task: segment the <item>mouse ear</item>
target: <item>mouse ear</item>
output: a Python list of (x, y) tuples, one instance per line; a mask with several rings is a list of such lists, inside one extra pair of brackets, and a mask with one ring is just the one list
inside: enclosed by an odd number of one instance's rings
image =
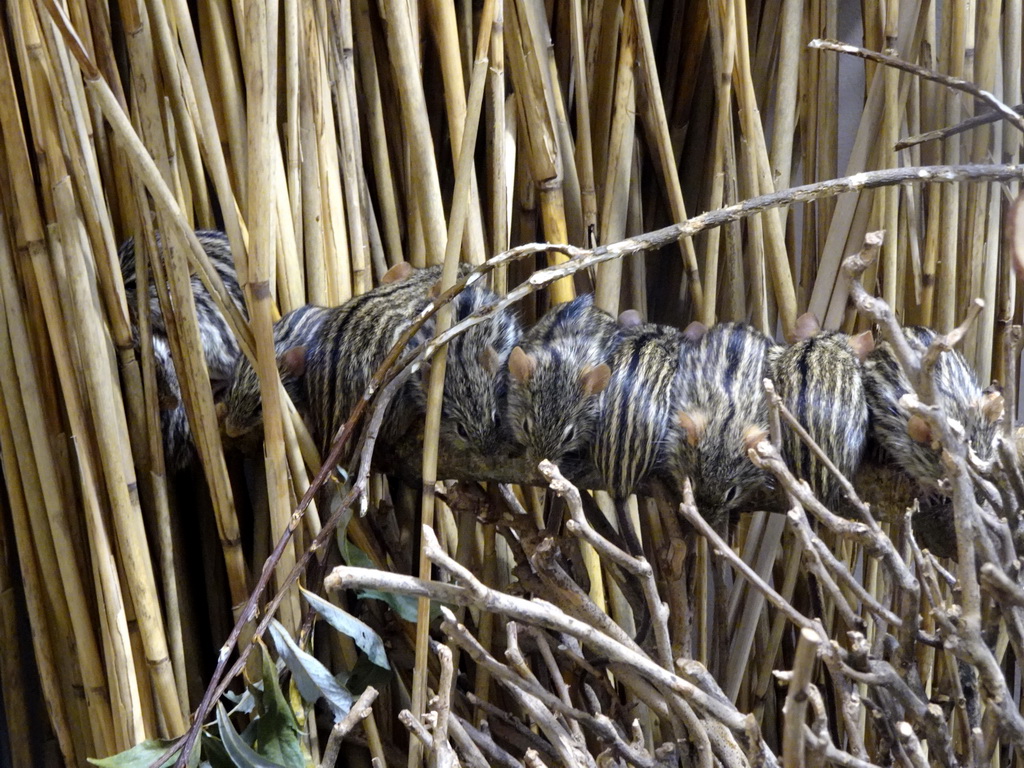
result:
[(630, 328), (639, 326), (643, 324), (643, 320), (642, 317), (638, 311), (634, 309), (628, 309), (619, 314), (618, 319), (618, 324), (624, 328)]
[(699, 342), (708, 331), (708, 327), (698, 321), (692, 321), (683, 331), (683, 336), (692, 342)]
[(610, 382), (611, 372), (610, 368), (607, 364), (603, 363), (596, 366), (587, 366), (583, 371), (580, 378), (584, 393), (588, 396), (598, 394), (604, 390)]
[(917, 442), (927, 444), (932, 442), (932, 429), (928, 422), (922, 417), (916, 414), (912, 414), (908, 420), (907, 425), (907, 432), (910, 437)]
[(162, 411), (168, 411), (176, 409), (181, 403), (180, 397), (175, 393), (169, 391), (158, 394), (158, 408)]
[(753, 448), (760, 443), (769, 439), (768, 431), (763, 426), (757, 425), (748, 425), (743, 433), (743, 440), (745, 448), (749, 450)]
[(379, 282), (383, 285), (391, 284), (408, 278), (415, 272), (415, 268), (406, 261), (402, 261), (389, 268)]
[(696, 412), (692, 413), (685, 411), (678, 411), (676, 415), (677, 422), (684, 431), (686, 440), (691, 447), (695, 447), (703, 436), (707, 426), (707, 421), (703, 414)]
[(515, 346), (510, 354), (508, 362), (509, 371), (511, 376), (514, 381), (520, 384), (526, 384), (532, 377), (536, 368), (536, 359), (524, 351), (520, 346)]
[(869, 354), (875, 349), (875, 344), (872, 332), (868, 330), (850, 337), (849, 342), (851, 347), (858, 358), (862, 362), (866, 359)]
[(297, 378), (304, 374), (306, 365), (306, 345), (293, 347), (287, 350), (278, 355), (277, 360), (278, 368), (281, 373)]
[(801, 341), (811, 338), (819, 333), (821, 329), (820, 323), (816, 315), (810, 311), (797, 318), (794, 330), (794, 335), (795, 341)]
[(1002, 392), (991, 390), (986, 392), (975, 402), (982, 416), (989, 424), (993, 424), (999, 420), (1004, 414), (1005, 401)]
[(494, 346), (489, 345), (480, 351), (478, 357), (478, 361), (481, 365), (489, 374), (493, 375), (497, 373), (500, 366), (500, 358)]

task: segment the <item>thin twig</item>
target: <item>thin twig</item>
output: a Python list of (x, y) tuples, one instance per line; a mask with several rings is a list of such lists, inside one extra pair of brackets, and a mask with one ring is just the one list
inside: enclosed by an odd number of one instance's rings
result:
[[(967, 119), (955, 125), (922, 133), (899, 140), (895, 145), (896, 150), (908, 149), (922, 143), (948, 138), (978, 127), (996, 122), (1004, 118), (1003, 114), (996, 110), (991, 110)], [(1024, 103), (1011, 108), (1014, 112), (1024, 115)]]
[(980, 88), (976, 84), (957, 78), (948, 76), (889, 55), (830, 40), (814, 39), (807, 44), (812, 49), (826, 50), (853, 55), (905, 71), (919, 77), (937, 82), (952, 89), (965, 92), (987, 103), (1001, 114), (1001, 116), (1024, 133), (1024, 117), (990, 93)]
[(334, 768), (340, 751), (341, 745), (346, 735), (360, 722), (371, 714), (373, 701), (378, 697), (378, 691), (372, 687), (367, 687), (350, 709), (344, 718), (335, 724), (328, 739), (319, 768)]

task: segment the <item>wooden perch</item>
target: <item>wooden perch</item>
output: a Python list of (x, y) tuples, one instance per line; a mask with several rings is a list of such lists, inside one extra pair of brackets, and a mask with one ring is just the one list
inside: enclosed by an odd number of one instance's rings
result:
[[(449, 480), (490, 482), (547, 487), (549, 483), (529, 456), (511, 454), (485, 457), (469, 452), (460, 452), (441, 444), (438, 454), (438, 477)], [(868, 460), (864, 463), (853, 480), (854, 486), (861, 499), (870, 505), (877, 518), (883, 520), (899, 520), (916, 499), (914, 484), (890, 464)], [(394, 446), (377, 446), (374, 469), (399, 477), (412, 485), (418, 485), (421, 480), (419, 473), (422, 444), (420, 434), (411, 434)], [(579, 488), (594, 490), (602, 488), (598, 471), (590, 462), (580, 460), (561, 464), (560, 471)], [(783, 492), (766, 492), (752, 498), (751, 509), (765, 509), (782, 513), (788, 509)], [(642, 494), (665, 498), (668, 490), (662, 482), (652, 481), (642, 488)]]

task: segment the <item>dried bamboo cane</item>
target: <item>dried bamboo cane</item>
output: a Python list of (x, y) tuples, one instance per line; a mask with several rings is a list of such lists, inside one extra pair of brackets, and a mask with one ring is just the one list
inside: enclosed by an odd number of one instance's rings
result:
[[(29, 621), (33, 629), (31, 634), (36, 666), (51, 726), (57, 738), (62, 756), (68, 765), (78, 764), (79, 757), (76, 745), (104, 749), (103, 745), (95, 740), (97, 733), (72, 733), (64, 705), (65, 701), (54, 660), (55, 654), (45, 611), (46, 598), (34, 552), (30, 543), (32, 536), (29, 529), (30, 514), (20, 483), (17, 453), (6, 406), (13, 401), (0, 397), (0, 457), (2, 461), (12, 519), (15, 544), (17, 548), (23, 589)], [(0, 346), (9, 346), (5, 329), (0, 334)], [(4, 696), (9, 694), (5, 685)]]
[[(710, 156), (711, 167), (707, 170), (712, 176), (712, 183), (708, 206), (712, 210), (721, 206), (724, 199), (727, 171), (725, 165), (733, 141), (731, 108), (732, 98), (733, 67), (735, 59), (735, 37), (732, 25), (722, 22), (726, 15), (719, 5), (719, 10), (709, 16), (713, 20), (711, 40), (716, 82), (716, 106), (713, 137), (713, 151)], [(704, 270), (705, 289), (703, 311), (700, 321), (709, 327), (716, 321), (719, 301), (719, 271), (721, 243), (721, 231), (717, 228), (707, 234)]]
[[(459, 163), (443, 268), (439, 289), (443, 292), (454, 284), (458, 273), (459, 256), (473, 176), (473, 155), (481, 113), (488, 64), (487, 51), (491, 37), (485, 32), (491, 28), (495, 0), (491, 0), (485, 6), (480, 25), (481, 33), (471, 81)], [(431, 362), (424, 430), (423, 487), (421, 510), (422, 526), (429, 528), (434, 525), (435, 499), (433, 489), (437, 475), (437, 450), (446, 364), (446, 348)], [(425, 711), (427, 683), (426, 679), (429, 632), (429, 600), (420, 599), (417, 606), (416, 665), (414, 669), (412, 695), (412, 712), (417, 718)], [(444, 333), (452, 324), (451, 305), (445, 305), (437, 315), (436, 335)], [(431, 567), (424, 544), (420, 544), (419, 577), (429, 581)], [(413, 768), (420, 760), (420, 749), (413, 741), (409, 753), (409, 767)]]
[[(249, 159), (248, 203), (251, 225), (250, 280), (246, 287), (257, 345), (256, 364), (264, 413), (265, 462), (271, 535), (276, 542), (288, 527), (291, 518), (284, 444), (280, 382), (273, 341), (271, 280), (276, 241), (275, 234), (275, 199), (271, 182), (274, 174), (275, 134), (273, 117), (276, 101), (275, 78), (269, 76), (272, 46), (268, 39), (276, 35), (276, 19), (271, 10), (253, 6), (247, 10), (245, 46), (249, 52), (248, 66), (245, 71), (248, 97)], [(298, 592), (294, 590), (282, 606), (282, 622), (293, 634), (298, 631), (301, 615)], [(285, 547), (277, 572), (279, 580), (295, 565), (294, 547)]]
[(305, 56), (302, 61), (302, 86), (300, 95), (302, 156), (303, 160), (301, 167), (303, 211), (302, 232), (305, 277), (305, 298), (310, 303), (325, 306), (330, 305), (331, 299), (327, 252), (330, 242), (324, 231), (322, 214), (324, 205), (320, 181), (322, 177), (318, 150), (320, 138), (323, 134), (319, 82), (316, 76), (320, 71), (318, 38), (311, 8), (307, 5), (302, 8), (302, 21)]
[[(139, 306), (137, 313), (142, 376), (145, 387), (145, 422), (148, 441), (146, 448), (146, 460), (141, 468), (142, 477), (149, 480), (150, 502), (154, 508), (159, 540), (160, 567), (166, 618), (168, 626), (168, 638), (182, 712), (188, 710), (187, 677), (175, 565), (171, 518), (167, 495), (166, 469), (160, 420), (155, 361), (153, 349), (149, 307), (150, 297), (147, 289), (137, 294)], [(150, 241), (152, 228), (144, 227), (142, 236), (145, 240), (144, 246), (136, 249), (136, 285), (148, 286), (150, 282), (150, 265), (148, 255), (156, 251), (155, 243)]]
[[(805, 0), (784, 0), (781, 13), (778, 65), (776, 79), (776, 97), (774, 111), (775, 128), (772, 137), (771, 165), (777, 186), (782, 189), (789, 187), (793, 152), (793, 141), (796, 125), (800, 62), (801, 34), (801, 10)], [(781, 224), (785, 227), (788, 210), (780, 213)]]
[[(452, 3), (432, 0), (427, 5), (426, 10), (438, 51), (444, 88), (444, 93), (449, 129), (453, 163), (456, 167), (460, 164), (457, 152), (462, 142), (462, 131), (466, 121), (466, 94), (459, 48), (454, 8)], [(465, 260), (473, 264), (483, 263), (485, 252), (479, 193), (474, 171), (469, 194), (470, 198), (464, 244)]]
[(445, 218), (441, 202), (440, 185), (429, 125), (427, 121), (427, 111), (422, 82), (414, 53), (416, 49), (408, 4), (400, 0), (381, 0), (380, 5), (387, 29), (388, 47), (396, 81), (402, 84), (399, 95), (405, 139), (411, 167), (410, 186), (417, 204), (426, 247), (428, 264), (440, 264), (445, 250)]
[[(247, 176), (245, 147), (247, 143), (244, 121), (244, 106), (241, 102), (242, 80), (237, 64), (239, 57), (235, 42), (235, 32), (228, 24), (227, 0), (214, 0), (199, 5), (200, 18), (210, 23), (204, 24), (204, 41), (208, 41), (212, 50), (206, 61), (211, 70), (204, 70), (190, 13), (185, 0), (173, 0), (173, 14), (177, 22), (177, 37), (189, 76), (185, 85), (193, 90), (199, 122), (196, 126), (201, 151), (220, 201), (221, 212), (240, 279), (247, 274), (245, 226), (239, 201), (232, 190), (244, 188)], [(228, 158), (224, 153), (215, 117), (218, 113), (223, 115), (227, 129), (231, 166), (229, 171)], [(215, 84), (217, 98), (213, 99), (209, 86)], [(234, 171), (234, 187), (229, 172)], [(207, 77), (215, 72), (217, 77)]]
[[(133, 468), (124, 462), (122, 447), (128, 444), (127, 436), (118, 427), (113, 398), (118, 389), (103, 358), (94, 354), (84, 354), (81, 358), (84, 369), (89, 405), (96, 431), (107, 496), (111, 506), (125, 575), (138, 620), (155, 695), (158, 697), (168, 733), (177, 734), (184, 730), (185, 722), (177, 696), (157, 595), (154, 575), (137, 497), (133, 498), (128, 491), (135, 483)], [(76, 231), (77, 215), (71, 191), (66, 179), (54, 189), (61, 230), (61, 240), (67, 260), (70, 293), (81, 344), (87, 349), (104, 350), (102, 328), (93, 306), (86, 265)]]
[[(583, 23), (583, 11), (581, 0), (570, 0), (570, 13), (573, 71), (576, 81), (576, 146), (575, 163), (579, 173), (583, 225), (588, 237), (594, 237), (597, 222), (597, 206), (593, 158), (594, 152), (591, 128), (590, 93), (588, 81)], [(495, 50), (495, 44), (492, 40), (492, 59), (497, 63), (499, 52)], [(500, 82), (499, 78), (492, 78), (492, 82)], [(499, 247), (495, 252), (501, 252)], [(498, 14), (502, 12), (499, 7)]]
[[(1021, 103), (1021, 91), (1022, 19), (1024, 12), (1021, 0), (1008, 0), (1004, 5), (1002, 81), (1003, 85), (1003, 98), (1011, 103)], [(1005, 346), (1006, 333), (1014, 318), (1016, 301), (1016, 285), (1010, 259), (1004, 259), (1001, 267), (994, 348), (999, 349)], [(1002, 137), (1001, 158), (1003, 162), (1012, 162), (1019, 156), (1021, 140), (1016, 131), (1004, 131)], [(992, 376), (1000, 382), (1016, 380), (1010, 377), (1010, 372), (1003, 368), (1004, 355), (998, 355)], [(1007, 187), (1009, 198), (1014, 199), (1019, 191), (1019, 183), (1010, 183)]]
[[(642, 111), (650, 147), (661, 168), (661, 173), (669, 195), (669, 208), (673, 221), (686, 220), (688, 216), (671, 141), (660, 81), (658, 74), (650, 28), (646, 22), (648, 15), (645, 0), (633, 0), (632, 7), (639, 51), (640, 81), (644, 90), (646, 108)], [(691, 294), (692, 304), (691, 313), (695, 316), (702, 316), (704, 301), (702, 279), (698, 269), (695, 249), (692, 241), (688, 239), (680, 242), (687, 283)]]
[(340, 137), (342, 174), (347, 227), (350, 240), (349, 254), (354, 294), (359, 295), (370, 289), (372, 283), (370, 246), (367, 219), (368, 213), (363, 184), (359, 123), (355, 97), (355, 80), (350, 53), (352, 49), (352, 22), (351, 3), (331, 4), (331, 38), (336, 42), (332, 49), (338, 51), (332, 71), (338, 94), (336, 111)]
[[(884, 145), (880, 148), (881, 162), (890, 167), (898, 167), (899, 157), (893, 148), (898, 138), (898, 131), (901, 120), (901, 103), (899, 99), (899, 72), (892, 68), (886, 68), (884, 75), (885, 104), (883, 108), (881, 132)], [(898, 276), (900, 272), (900, 253), (897, 247), (900, 240), (896, 237), (889, 237), (883, 244), (881, 263), (883, 298), (894, 310), (900, 311), (897, 297), (903, 297), (898, 290)], [(883, 229), (894, 233), (898, 231), (899, 209), (899, 189), (891, 188), (882, 191), (881, 198)], [(888, 0), (886, 4), (884, 29), (886, 52), (894, 54), (900, 42), (897, 37), (899, 0)]]
[(376, 206), (383, 221), (383, 232), (389, 267), (403, 260), (396, 189), (387, 142), (378, 67), (373, 32), (370, 21), (370, 0), (356, 0), (353, 7), (354, 25), (354, 38), (361, 89), (363, 97), (362, 104), (369, 130), (368, 144), (373, 167), (377, 193)]
[[(0, 688), (3, 692), (8, 732), (28, 736), (12, 740), (9, 744), (11, 762), (16, 765), (30, 765), (32, 761), (31, 743), (41, 741), (38, 735), (44, 723), (32, 722), (29, 698), (30, 687), (38, 687), (28, 676), (34, 665), (24, 663), (28, 656), (27, 648), (24, 654), (18, 633), (19, 624), (23, 624), (27, 617), (18, 600), (19, 581), (28, 581), (15, 575), (14, 567), (17, 542), (12, 538), (11, 526), (6, 523), (10, 516), (7, 501), (0, 498)], [(55, 697), (56, 713), (54, 719), (62, 729), (59, 742), (65, 760), (75, 762), (74, 750), (68, 748), (70, 739), (67, 730), (66, 716), (62, 711), (62, 699), (53, 686), (52, 671), (47, 669), (48, 680), (44, 682), (40, 673), (40, 687), (45, 684), (44, 699)], [(43, 663), (52, 666), (52, 654)], [(33, 574), (32, 579), (38, 580), (38, 576)]]
[(193, 111), (188, 108), (177, 57), (165, 9), (162, 3), (148, 2), (147, 7), (151, 27), (154, 37), (158, 61), (152, 61), (154, 67), (159, 64), (177, 130), (177, 135), (185, 140), (180, 144), (185, 160), (185, 168), (196, 198), (194, 206), (197, 210), (199, 221), (212, 223), (212, 214), (206, 188), (206, 183), (201, 163), (198, 139), (192, 120)]
[[(736, 2), (732, 4), (736, 27), (736, 54), (737, 64), (734, 70), (734, 81), (738, 82), (737, 93), (740, 110), (742, 132), (750, 149), (753, 167), (757, 186), (752, 190), (755, 194), (771, 192), (775, 189), (769, 166), (763, 128), (759, 121), (750, 67), (746, 9), (743, 3)], [(784, 336), (788, 339), (792, 337), (796, 320), (796, 297), (784, 240), (784, 234), (777, 211), (769, 211), (763, 219), (767, 232), (767, 265), (775, 295), (779, 305), (779, 313)]]
[[(607, 172), (603, 186), (604, 191), (599, 220), (599, 229), (602, 241), (615, 242), (624, 237), (632, 166), (636, 107), (636, 94), (633, 68), (636, 60), (636, 14), (628, 14), (624, 20), (619, 52), (611, 132), (609, 136)], [(623, 264), (621, 259), (601, 265), (598, 270), (594, 304), (613, 315), (618, 315), (622, 286)]]
[[(227, 298), (224, 287), (190, 228), (183, 226), (181, 218), (176, 215), (176, 205), (151, 158), (145, 150), (105, 82), (77, 44), (73, 31), (66, 26), (57, 9), (49, 8), (57, 14), (61, 34), (72, 44), (72, 52), (83, 71), (90, 89), (126, 152), (126, 156), (151, 193), (159, 211), (168, 213), (164, 223), (175, 225), (165, 231), (177, 230), (176, 234), (186, 241), (208, 289), (238, 339), (243, 352), (251, 354), (251, 336), (235, 305)], [(229, 574), (239, 574), (244, 578), (245, 571), (240, 559), (237, 536), (232, 534), (232, 525), (237, 532), (232, 505), (229, 500), (221, 498), (215, 505), (222, 534)], [(194, 431), (199, 440), (200, 455), (206, 455), (223, 467), (219, 446), (219, 434), (215, 428)], [(208, 387), (199, 387), (204, 424), (215, 424)], [(192, 303), (192, 295), (186, 279), (185, 286), (178, 281), (178, 290), (183, 292), (178, 303), (185, 307)], [(205, 374), (194, 373), (181, 379), (188, 381), (203, 381)], [(231, 492), (225, 481), (214, 485), (214, 491)], [(191, 318), (193, 331), (195, 315), (193, 310), (182, 314)], [(243, 579), (237, 578), (232, 583), (233, 587)], [(203, 367), (203, 360), (192, 361)], [(193, 344), (192, 353), (199, 347)], [(209, 440), (215, 445), (206, 445)]]
[[(12, 343), (12, 355), (21, 355), (20, 361), (10, 355), (2, 368), (5, 376), (18, 372), (18, 380), (9, 379), (4, 382), (5, 400), (9, 405), (14, 438), (18, 441), (20, 456), (25, 457), (21, 470), (27, 498), (32, 508), (45, 510), (49, 531), (36, 528), (32, 534), (38, 548), (49, 557), (39, 557), (45, 572), (55, 566), (60, 575), (45, 573), (45, 585), (54, 590), (59, 582), (66, 596), (66, 602), (54, 594), (49, 595), (51, 603), (60, 614), (69, 618), (87, 698), (90, 705), (94, 744), (109, 753), (117, 749), (110, 710), (110, 699), (101, 669), (101, 659), (79, 563), (75, 555), (65, 510), (57, 497), (57, 473), (37, 395), (39, 391), (32, 361), (28, 357), (29, 349), (25, 330), (17, 325), (22, 313), (16, 309), (19, 302), (8, 241), (5, 233), (0, 233), (0, 267), (3, 271), (4, 305), (15, 324), (9, 328), (19, 336)], [(5, 125), (5, 145), (13, 149), (14, 141), (7, 142)], [(30, 520), (36, 524), (38, 515), (33, 515)], [(0, 335), (6, 339), (8, 331), (4, 330)], [(54, 489), (46, 493), (41, 490), (45, 487)], [(26, 223), (32, 224), (32, 218), (25, 218)], [(42, 248), (37, 240), (34, 247)], [(17, 391), (21, 383), (22, 395)]]
[[(960, 225), (960, 188), (942, 190), (941, 219), (939, 237), (937, 281), (938, 293), (935, 298), (936, 309), (934, 320), (936, 331), (947, 332), (955, 326), (957, 317), (957, 290)], [(955, 6), (946, 10), (950, 17), (950, 23), (943, 71), (954, 77), (963, 77), (967, 41), (967, 9)], [(950, 93), (946, 96), (944, 121), (948, 124), (956, 124), (961, 118), (960, 94)], [(959, 163), (961, 154), (961, 137), (953, 137), (945, 142), (943, 158), (944, 162)]]
[[(515, 119), (515, 109), (506, 117), (506, 83), (504, 63), (504, 3), (498, 3), (495, 8), (494, 21), (490, 35), (490, 50), (491, 72), (489, 79), (489, 115), (491, 123), (488, 135), (490, 164), (491, 169), (490, 210), (490, 253), (499, 253), (510, 247), (509, 232), (512, 195), (510, 190), (514, 176), (514, 151), (510, 163), (506, 137), (508, 132), (507, 119)], [(593, 177), (592, 168), (589, 178), (591, 198), (587, 198), (587, 177), (585, 172), (581, 177), (584, 225), (590, 227), (589, 222), (596, 221), (596, 213), (587, 206), (593, 204)], [(503, 267), (494, 272), (492, 279), (492, 289), (501, 296), (506, 292), (508, 283), (507, 269)]]
[[(993, 342), (997, 304), (996, 286), (1001, 239), (998, 224), (993, 232), (991, 225), (993, 215), (998, 223), (1000, 190), (997, 186), (973, 185), (968, 191), (966, 255), (970, 265), (970, 282), (962, 287), (967, 289), (960, 299), (961, 306), (967, 306), (973, 297), (981, 296), (986, 303), (975, 333), (967, 335), (963, 350), (968, 359), (973, 361), (981, 381), (990, 381), (993, 361)], [(998, 95), (996, 70), (1000, 60), (999, 51), (1002, 3), (986, 0), (978, 8), (978, 32), (973, 79), (980, 88)], [(970, 157), (986, 159), (993, 154), (993, 147), (1001, 145), (1002, 125), (982, 127), (974, 132)]]
[[(866, 222), (866, 214), (863, 209), (862, 195), (842, 197), (836, 203), (834, 212), (828, 222), (827, 234), (820, 258), (818, 274), (814, 284), (809, 310), (820, 318), (824, 318), (823, 327), (838, 327), (845, 314), (849, 287), (848, 278), (839, 271), (840, 260), (846, 255), (847, 242), (859, 242), (857, 232), (862, 231), (854, 226), (857, 217)], [(855, 173), (866, 168), (877, 131), (884, 93), (883, 80), (877, 69), (875, 76), (870, 83), (869, 90), (846, 172)], [(913, 49), (920, 38), (917, 21), (922, 8), (920, 2), (912, 0), (901, 4), (898, 32), (901, 40), (910, 40), (909, 49)]]
[[(541, 14), (534, 0), (519, 0), (512, 5), (506, 18), (508, 60), (520, 112), (520, 135), (526, 142), (526, 156), (532, 178), (538, 189), (545, 240), (550, 242), (567, 243), (568, 237), (562, 188), (563, 162), (557, 130), (549, 68), (539, 52), (548, 50), (550, 36), (542, 26)], [(570, 300), (574, 293), (571, 281), (563, 280), (552, 286), (551, 296), (554, 304)], [(551, 265), (560, 263), (565, 257), (552, 253), (549, 257)]]

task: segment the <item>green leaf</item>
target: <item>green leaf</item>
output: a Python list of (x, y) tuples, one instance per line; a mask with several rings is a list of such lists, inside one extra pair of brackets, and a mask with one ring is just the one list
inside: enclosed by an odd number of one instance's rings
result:
[(339, 545), (343, 558), (348, 565), (357, 567), (372, 568), (376, 568), (371, 558), (345, 536), (339, 532), (338, 538), (339, 540)]
[(220, 739), (204, 731), (201, 736), (202, 742), (203, 754), (206, 759), (206, 763), (212, 768), (235, 768), (234, 764)]
[(379, 690), (386, 688), (391, 682), (392, 674), (390, 670), (386, 670), (370, 662), (365, 655), (360, 654), (353, 669), (349, 672), (345, 687), (356, 696), (360, 695), (367, 687), (371, 686)]
[(217, 708), (217, 721), (220, 734), (224, 747), (229, 757), (237, 768), (292, 768), (292, 766), (285, 766), (267, 759), (258, 754), (242, 740), (234, 729), (222, 704), (218, 701)]
[[(374, 590), (363, 590), (357, 593), (358, 599), (375, 599), (383, 602), (390, 606), (402, 620), (414, 624), (417, 620), (418, 606), (418, 598), (407, 595), (402, 595)], [(438, 610), (436, 604), (431, 603), (431, 621), (438, 616)]]
[(242, 714), (251, 714), (257, 702), (251, 690), (245, 689), (240, 693), (235, 693), (228, 690), (222, 695), (231, 702), (235, 706), (229, 711), (229, 715)]
[(278, 621), (274, 620), (270, 625), (271, 633), (277, 649), (293, 676), (295, 683), (303, 697), (312, 703), (322, 696), (326, 699), (334, 713), (336, 722), (344, 718), (350, 709), (354, 700), (351, 694), (340, 685), (321, 662), (298, 647), (284, 628)]
[(261, 644), (263, 685), (264, 691), (261, 714), (256, 721), (257, 750), (260, 755), (282, 765), (302, 768), (306, 763), (302, 750), (299, 734), (300, 730), (294, 713), (287, 698), (281, 689), (278, 680), (278, 671), (265, 647)]
[(301, 592), (309, 604), (333, 627), (340, 632), (352, 638), (359, 649), (363, 651), (372, 663), (384, 669), (390, 669), (383, 642), (379, 635), (363, 622), (345, 611), (312, 592), (300, 587)]
[[(88, 758), (88, 763), (105, 768), (146, 768), (157, 760), (169, 749), (176, 744), (178, 740), (146, 740), (123, 752), (104, 758)], [(181, 749), (174, 751), (171, 756), (161, 767), (173, 765)], [(198, 760), (198, 751), (194, 749), (193, 754), (196, 760), (190, 760), (190, 764), (194, 765)]]
[[(418, 616), (418, 598), (407, 595), (401, 595), (375, 590), (364, 590), (357, 593), (360, 599), (375, 599), (383, 602), (390, 606), (402, 620), (411, 623), (416, 623)], [(343, 558), (348, 565), (358, 567), (377, 569), (370, 557), (346, 538), (339, 534), (338, 539)], [(441, 614), (438, 603), (432, 602), (430, 608), (430, 621), (436, 620)]]

